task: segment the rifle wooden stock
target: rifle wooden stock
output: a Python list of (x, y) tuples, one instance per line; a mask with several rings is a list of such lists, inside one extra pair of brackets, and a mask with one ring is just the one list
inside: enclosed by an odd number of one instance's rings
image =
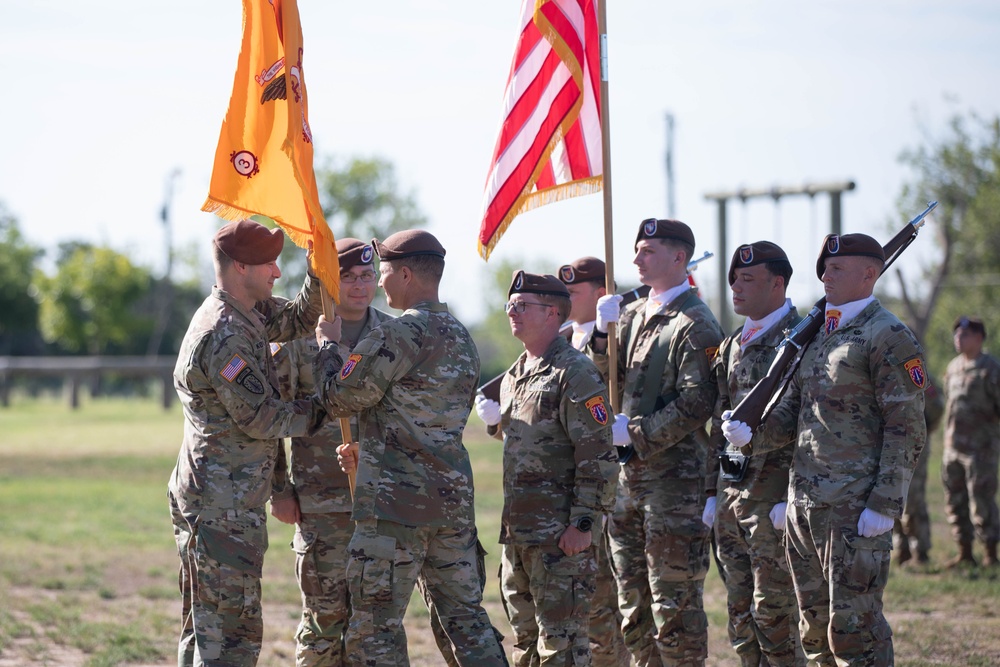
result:
[[(478, 388), (478, 391), (488, 398), (495, 401), (499, 401), (500, 387), (505, 373), (502, 373)], [(623, 306), (640, 298), (647, 296), (650, 290), (649, 286), (642, 285), (634, 289), (621, 293), (622, 299), (621, 305)], [(560, 333), (568, 339), (572, 338), (572, 327), (568, 322), (560, 329)]]
[[(730, 421), (742, 421), (755, 431), (766, 418), (770, 411), (779, 401), (796, 366), (796, 359), (802, 349), (810, 343), (822, 327), (825, 319), (826, 297), (819, 300), (795, 328), (787, 332), (767, 373), (732, 411)], [(886, 259), (882, 273), (896, 260), (915, 238), (925, 218), (937, 205), (936, 201), (928, 204), (927, 208), (904, 226), (883, 248)]]

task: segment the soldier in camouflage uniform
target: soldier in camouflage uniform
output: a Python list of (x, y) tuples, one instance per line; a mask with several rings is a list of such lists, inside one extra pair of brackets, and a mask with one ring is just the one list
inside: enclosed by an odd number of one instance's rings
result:
[(308, 274), (302, 292), (292, 301), (271, 296), (273, 281), (281, 275), (275, 262), (284, 241), (280, 229), (273, 232), (250, 220), (225, 225), (214, 238), (215, 288), (193, 317), (180, 349), (173, 377), (185, 417), (184, 437), (168, 493), (180, 561), (183, 624), (178, 651), (178, 665), (256, 665), (263, 635), (259, 579), (267, 544), (265, 502), (291, 493), (284, 485), (284, 472), (275, 466), (284, 460), (280, 437), (306, 435), (322, 424), (326, 413), (314, 397), (283, 403), (277, 388), (277, 375), (269, 351), (268, 340), (289, 340), (309, 334), (322, 310), (319, 282)]
[(997, 543), (1000, 538), (1000, 519), (996, 500), (998, 465), (1000, 458), (1000, 361), (982, 351), (987, 332), (981, 319), (960, 316), (953, 327), (955, 347), (959, 355), (949, 363), (943, 381), (946, 395), (945, 440), (942, 474), (946, 492), (946, 508), (953, 535), (959, 545), (960, 553), (948, 566), (965, 563), (976, 564), (972, 552), (973, 539), (977, 538), (984, 543), (986, 551), (982, 564), (989, 566), (997, 565)]
[(635, 244), (637, 265), (642, 283), (651, 287), (650, 295), (626, 306), (620, 314), (617, 369), (609, 369), (607, 323), (619, 320), (619, 295), (606, 295), (600, 299), (591, 351), (601, 373), (616, 372), (620, 383), (621, 412), (612, 429), (622, 465), (617, 502), (610, 524), (610, 544), (618, 587), (625, 643), (639, 667), (662, 665), (703, 665), (707, 655), (707, 620), (703, 606), (704, 581), (709, 564), (709, 531), (700, 518), (706, 501), (705, 482), (708, 436), (705, 427), (712, 415), (718, 392), (711, 365), (723, 336), (716, 319), (688, 283), (686, 267), (694, 250), (695, 239), (689, 227), (679, 221), (650, 219), (641, 223)]
[(798, 436), (793, 456), (786, 521), (786, 551), (799, 609), (801, 642), (809, 664), (892, 665), (894, 660), (890, 626), (884, 616), (882, 598), (888, 575), (893, 520), (901, 515), (911, 475), (926, 438), (923, 392), (926, 382), (921, 348), (912, 333), (871, 295), (884, 263), (883, 249), (875, 239), (860, 233), (826, 237), (816, 267), (826, 293), (825, 329), (805, 348), (783, 398), (754, 435), (743, 422), (726, 420), (722, 426), (728, 442), (757, 457)]
[[(728, 272), (734, 311), (747, 317), (745, 324), (723, 342), (713, 365), (717, 375), (719, 391), (711, 437), (712, 447), (709, 459), (707, 523), (714, 524), (718, 558), (723, 570), (728, 597), (728, 635), (744, 667), (805, 665), (805, 661), (798, 641), (796, 603), (785, 555), (784, 537), (787, 490), (794, 439), (772, 452), (747, 457), (727, 445), (721, 430), (721, 414), (739, 404), (768, 370), (786, 330), (792, 328), (801, 318), (785, 295), (792, 268), (783, 249), (767, 240), (739, 246), (733, 255)], [(718, 499), (713, 521), (712, 509)]]
[(501, 522), (501, 591), (507, 615), (515, 634), (514, 664), (520, 667), (544, 665), (591, 665), (588, 624), (597, 568), (593, 529), (600, 529), (600, 518), (612, 506), (619, 468), (612, 445), (606, 385), (589, 359), (569, 344), (559, 330), (571, 310), (568, 290), (555, 276), (515, 272), (506, 307), (513, 335), (524, 344), (525, 351), (504, 375), (499, 403), (480, 395), (475, 408), (493, 436), (504, 440), (504, 505)]
[[(607, 536), (608, 520), (603, 518), (593, 532), (596, 543), (597, 574), (589, 621), (590, 629), (590, 643), (593, 667), (617, 667), (628, 663), (629, 657), (621, 631), (622, 617), (617, 604), (618, 593), (613, 570)], [(571, 344), (578, 350), (585, 351), (593, 334), (596, 317), (596, 304), (598, 299), (606, 294), (606, 267), (603, 261), (595, 257), (585, 257), (560, 267), (558, 277), (565, 285), (570, 295), (571, 307), (569, 318), (572, 327)]]
[[(346, 575), (347, 547), (355, 528), (350, 516), (352, 501), (347, 477), (338, 466), (336, 447), (343, 442), (339, 421), (333, 420), (316, 435), (292, 438), (289, 482), (294, 495), (272, 502), (272, 514), (278, 518), (297, 525), (292, 547), (296, 553), (296, 575), (302, 595), (303, 610), (296, 637), (296, 666), (301, 667), (339, 667), (348, 663), (344, 652), (343, 637), (350, 614)], [(373, 246), (352, 238), (343, 238), (336, 241), (340, 270), (339, 304), (336, 311), (342, 322), (341, 348), (348, 353), (358, 341), (391, 316), (370, 306), (377, 288)], [(320, 349), (314, 335), (283, 344), (272, 342), (271, 347), (284, 401), (310, 397), (315, 391), (313, 362)]]
[(381, 243), (373, 242), (381, 261), (381, 284), (390, 306), (406, 312), (369, 333), (344, 360), (336, 343), (341, 339), (340, 322), (321, 320), (316, 332), (321, 345), (315, 369), (319, 390), (332, 416), (358, 415), (359, 444), (340, 447), (342, 469), (358, 472), (352, 518), (358, 523), (349, 546), (347, 571), (352, 611), (346, 638), (347, 652), (354, 665), (408, 665), (406, 638), (402, 620), (416, 581), (421, 578), (461, 665), (493, 666), (505, 664), (505, 658), (482, 603), (477, 557), (472, 470), (461, 436), (473, 403), (479, 372), (479, 356), (469, 333), (438, 299), (438, 287), (444, 267), (444, 249), (433, 235), (418, 229), (395, 233)]
[(930, 562), (929, 553), (931, 546), (931, 526), (926, 501), (926, 486), (928, 463), (931, 447), (931, 434), (941, 422), (945, 409), (943, 397), (937, 389), (938, 382), (928, 373), (925, 393), (925, 409), (924, 413), (927, 435), (925, 445), (919, 454), (907, 494), (902, 517), (894, 522), (893, 533), (893, 547), (896, 552), (895, 561), (900, 565), (910, 562), (915, 557), (915, 562), (919, 565), (925, 565)]

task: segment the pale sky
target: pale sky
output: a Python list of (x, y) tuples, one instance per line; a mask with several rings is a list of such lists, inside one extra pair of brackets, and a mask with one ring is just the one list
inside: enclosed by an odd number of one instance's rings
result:
[[(636, 283), (631, 248), (641, 219), (667, 214), (665, 166), (666, 113), (675, 115), (676, 216), (694, 228), (698, 253), (717, 248), (716, 207), (702, 196), (711, 191), (852, 179), (858, 189), (843, 196), (844, 232), (865, 231), (885, 241), (890, 218), (897, 225), (894, 202), (906, 175), (896, 157), (921, 139), (918, 121), (939, 137), (949, 116), (972, 109), (984, 116), (1000, 115), (1000, 5), (993, 0), (791, 2), (621, 0), (608, 2), (610, 101), (616, 274), (619, 282)], [(143, 3), (0, 0), (0, 58), (4, 93), (0, 108), (0, 199), (17, 218), (29, 241), (53, 251), (58, 241), (85, 240), (109, 245), (162, 272), (164, 235), (159, 216), (168, 173), (181, 169), (173, 201), (174, 243), (199, 243), (206, 263), (218, 218), (201, 212), (221, 123), (227, 108), (241, 35), (241, 3), (231, 0)], [(475, 251), (484, 183), (496, 137), (504, 88), (518, 28), (520, 0), (441, 0), (366, 2), (299, 0), (305, 47), (304, 68), (317, 156), (379, 155), (394, 162), (402, 189), (411, 190), (448, 252), (442, 297), (470, 323), (483, 315), (479, 297), (486, 265)], [(802, 307), (822, 294), (813, 270), (819, 242), (829, 227), (829, 200), (821, 196), (729, 205), (729, 246), (766, 238), (785, 246), (796, 270), (790, 295)], [(582, 255), (603, 255), (603, 201), (600, 193), (543, 207), (516, 219), (490, 260), (529, 259), (555, 268)], [(716, 257), (697, 276), (711, 302), (715, 300), (718, 265), (730, 259)], [(926, 233), (917, 242), (918, 252), (933, 258), (934, 236)], [(910, 276), (920, 270), (909, 254), (901, 263)]]

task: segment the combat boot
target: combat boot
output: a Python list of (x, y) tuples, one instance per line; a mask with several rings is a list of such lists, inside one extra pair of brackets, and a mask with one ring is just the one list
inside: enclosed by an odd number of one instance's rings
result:
[(916, 557), (916, 562), (921, 565), (925, 565), (929, 564), (930, 560), (928, 552), (925, 550), (918, 550)]
[(955, 568), (964, 565), (978, 566), (978, 564), (972, 555), (972, 542), (961, 542), (959, 544), (960, 550), (958, 555), (945, 564), (945, 568)]
[(908, 542), (904, 536), (904, 539), (899, 542), (895, 559), (896, 564), (900, 566), (911, 560), (912, 554)]
[(986, 541), (985, 547), (986, 553), (981, 564), (985, 567), (990, 567), (998, 565), (997, 550), (997, 540)]

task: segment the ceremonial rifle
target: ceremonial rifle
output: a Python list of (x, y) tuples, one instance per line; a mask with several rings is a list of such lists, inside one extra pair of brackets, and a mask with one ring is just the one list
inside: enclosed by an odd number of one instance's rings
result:
[[(797, 366), (801, 351), (811, 342), (823, 325), (825, 316), (826, 297), (819, 299), (806, 316), (792, 329), (785, 332), (785, 337), (778, 347), (778, 351), (767, 373), (732, 411), (730, 420), (744, 422), (755, 432), (782, 396), (789, 381)], [(883, 247), (886, 258), (881, 274), (885, 272), (889, 267), (915, 239), (925, 217), (937, 206), (937, 201), (928, 204), (926, 209), (914, 218)]]
[[(502, 373), (478, 388), (478, 391), (491, 400), (499, 401), (501, 381), (506, 373)], [(642, 285), (634, 289), (621, 293), (622, 299), (621, 306), (625, 305), (647, 296), (650, 290), (649, 286)], [(711, 252), (705, 251), (702, 256), (688, 263), (686, 269), (689, 274), (696, 270), (701, 263), (714, 256)], [(569, 340), (572, 336), (572, 327), (570, 323), (566, 323), (560, 328), (560, 333)]]

